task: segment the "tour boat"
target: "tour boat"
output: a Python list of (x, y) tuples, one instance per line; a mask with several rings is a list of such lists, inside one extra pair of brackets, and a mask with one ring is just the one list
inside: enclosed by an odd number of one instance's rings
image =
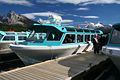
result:
[(93, 43), (92, 45), (91, 41), (93, 37), (93, 36), (103, 34), (102, 31), (98, 30), (78, 28), (74, 27), (70, 27), (54, 24), (34, 24), (32, 28), (30, 28), (34, 30), (33, 31), (30, 35), (33, 39), (35, 33), (45, 33), (46, 35), (39, 39), (28, 40), (32, 38), (30, 37), (25, 41), (21, 43), (17, 44), (10, 44), (10, 48), (14, 51), (25, 64), (30, 64), (43, 61), (46, 60), (56, 58), (70, 55), (79, 53), (83, 53), (84, 51), (88, 51), (92, 50), (93, 46)]
[(26, 40), (26, 39), (29, 35), (30, 32), (21, 32), (7, 31), (0, 31), (0, 54), (3, 54), (5, 52), (10, 51), (9, 46), (9, 44), (14, 43), (22, 42)]
[(120, 24), (115, 24), (114, 26), (113, 24), (113, 29), (112, 29), (108, 43), (106, 46), (103, 46), (102, 51), (104, 54), (108, 55), (116, 66), (119, 70), (120, 72), (120, 61), (119, 63), (120, 59)]

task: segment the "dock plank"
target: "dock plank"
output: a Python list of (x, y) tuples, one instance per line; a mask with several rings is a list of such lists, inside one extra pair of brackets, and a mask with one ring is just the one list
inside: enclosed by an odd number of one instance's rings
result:
[(79, 73), (81, 73), (87, 70), (103, 61), (105, 61), (108, 57), (104, 55), (97, 55), (92, 53), (94, 52), (90, 52), (85, 54), (73, 55), (68, 57), (64, 57), (56, 59), (43, 62), (21, 68), (20, 68), (6, 72), (0, 73), (0, 80), (64, 80), (73, 76)]

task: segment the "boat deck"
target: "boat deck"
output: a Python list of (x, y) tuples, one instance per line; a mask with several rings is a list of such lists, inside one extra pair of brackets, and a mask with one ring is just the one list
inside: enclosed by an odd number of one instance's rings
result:
[(98, 55), (91, 53), (93, 52), (90, 52), (86, 54), (80, 54), (67, 57), (65, 57), (57, 59), (47, 61), (40, 63), (39, 63), (32, 65), (21, 68), (19, 68), (9, 71), (0, 73), (0, 80), (68, 80), (75, 76), (76, 76), (76, 75), (88, 70), (92, 67), (99, 64), (100, 62), (105, 61), (108, 57), (104, 55), (96, 54)]

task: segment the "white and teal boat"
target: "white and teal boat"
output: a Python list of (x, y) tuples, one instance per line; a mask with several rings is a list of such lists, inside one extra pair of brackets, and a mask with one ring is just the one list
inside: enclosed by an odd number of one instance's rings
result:
[(117, 24), (113, 25), (113, 28), (111, 33), (110, 36), (108, 43), (106, 46), (103, 46), (102, 51), (102, 52), (110, 57), (113, 62), (117, 67), (119, 70), (120, 72), (120, 24)]
[(25, 41), (28, 36), (29, 36), (30, 32), (18, 32), (4, 31), (0, 31), (0, 53), (3, 54), (5, 52), (10, 51), (9, 46), (9, 44), (14, 43), (22, 42)]
[(10, 44), (10, 48), (14, 51), (25, 64), (29, 64), (46, 60), (53, 58), (59, 57), (66, 56), (74, 54), (81, 53), (84, 51), (88, 51), (92, 50), (93, 46), (93, 43), (92, 45), (91, 41), (94, 35), (102, 34), (102, 31), (90, 29), (80, 29), (73, 27), (62, 26), (54, 24), (34, 24), (33, 26), (34, 30), (33, 31), (30, 35), (31, 36), (36, 36), (33, 34), (38, 33), (46, 33), (46, 37), (45, 35), (41, 40), (41, 38), (39, 39), (29, 40), (29, 38), (24, 42), (20, 44)]

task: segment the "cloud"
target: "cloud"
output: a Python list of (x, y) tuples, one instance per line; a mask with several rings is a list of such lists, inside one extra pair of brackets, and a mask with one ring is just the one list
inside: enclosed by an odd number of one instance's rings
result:
[(76, 10), (85, 10), (85, 11), (90, 9), (88, 8), (79, 8)]
[(66, 15), (64, 16), (68, 16), (79, 17), (79, 15), (67, 13), (62, 13)]
[(77, 15), (72, 15), (75, 17), (80, 17)]
[(13, 4), (15, 4), (27, 6), (32, 6), (33, 4), (26, 0), (0, 0), (0, 3)]
[(77, 4), (85, 5), (92, 4), (111, 4), (115, 3), (116, 4), (120, 4), (120, 0), (37, 0), (37, 2), (44, 3), (54, 4), (57, 3), (64, 3)]
[[(63, 14), (56, 13), (52, 12), (41, 12), (37, 13), (32, 13), (20, 14), (23, 15), (30, 19), (35, 19), (37, 17), (42, 17), (40, 16), (47, 17), (50, 15), (55, 15), (53, 16), (59, 15), (57, 16), (62, 16)], [(70, 23), (75, 21), (68, 19), (64, 19), (63, 18), (62, 23)], [(48, 20), (44, 20), (40, 18), (39, 18), (38, 22), (40, 20), (41, 21), (50, 22)]]
[(20, 14), (30, 19), (35, 19), (35, 15), (32, 13), (28, 13), (24, 14)]
[(111, 4), (115, 3), (116, 4), (120, 4), (120, 0), (89, 0), (88, 2), (84, 2), (83, 5), (94, 4)]
[(81, 1), (79, 0), (73, 0), (75, 1), (71, 0), (37, 0), (37, 2), (42, 3), (47, 3), (51, 4), (60, 3), (66, 3), (77, 4)]
[(66, 20), (62, 20), (62, 23), (69, 23), (73, 22), (73, 20), (69, 20), (65, 19)]
[(52, 12), (41, 12), (37, 13), (31, 13), (21, 14), (23, 15), (30, 19), (35, 19), (37, 15), (38, 16), (44, 16), (48, 17), (50, 15), (56, 15), (61, 16), (63, 14), (60, 14)]
[(56, 0), (36, 0), (37, 3), (46, 3), (53, 4), (60, 3)]
[(97, 16), (79, 16), (82, 18), (90, 18), (95, 19), (100, 17)]

